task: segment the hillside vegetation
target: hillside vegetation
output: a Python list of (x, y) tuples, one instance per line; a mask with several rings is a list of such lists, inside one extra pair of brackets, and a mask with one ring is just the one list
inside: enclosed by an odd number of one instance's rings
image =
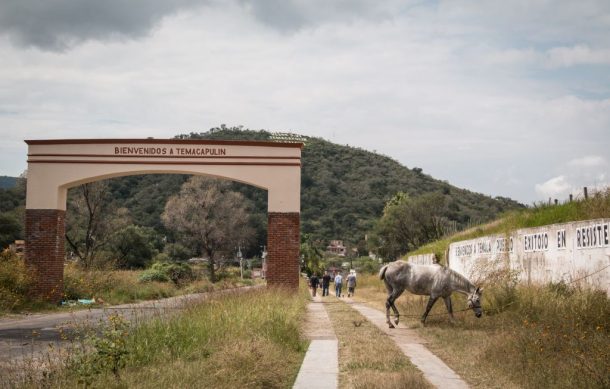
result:
[[(354, 245), (362, 241), (380, 216), (387, 201), (400, 191), (414, 197), (433, 192), (443, 193), (447, 200), (447, 218), (455, 222), (459, 229), (473, 221), (482, 222), (491, 220), (504, 211), (521, 207), (522, 205), (510, 199), (499, 197), (493, 198), (456, 187), (425, 174), (418, 168), (409, 169), (391, 158), (358, 148), (335, 144), (320, 138), (308, 137), (299, 137), (305, 144), (302, 153), (301, 221), (302, 233), (308, 234), (315, 240), (327, 241), (331, 239), (341, 239)], [(177, 136), (182, 139), (264, 140), (278, 139), (275, 135), (266, 131), (256, 131), (223, 127), (201, 133), (193, 133)], [(251, 187), (243, 187), (239, 189), (249, 198), (254, 198), (257, 208), (264, 216), (266, 212), (266, 193)]]
[(610, 218), (610, 187), (605, 190), (597, 192), (587, 199), (578, 199), (574, 201), (557, 205), (539, 204), (532, 207), (509, 211), (496, 220), (455, 234), (444, 239), (427, 244), (407, 255), (412, 255), (428, 253), (435, 253), (439, 258), (443, 258), (445, 252), (451, 243), (496, 234), (506, 234), (518, 229), (584, 220), (603, 218)]
[(7, 189), (14, 187), (16, 184), (17, 178), (13, 177), (5, 176), (0, 176), (0, 188)]

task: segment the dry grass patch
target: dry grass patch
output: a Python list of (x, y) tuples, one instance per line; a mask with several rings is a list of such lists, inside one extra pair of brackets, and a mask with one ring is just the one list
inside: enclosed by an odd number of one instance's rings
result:
[(136, 327), (126, 326), (120, 316), (112, 317), (106, 327), (98, 330), (85, 340), (88, 352), (74, 352), (57, 366), (36, 376), (20, 377), (0, 377), (0, 386), (25, 387), (162, 388), (181, 388), (196, 387), (219, 388), (290, 388), (294, 381), (308, 345), (301, 337), (300, 328), (305, 312), (306, 298), (304, 294), (279, 289), (265, 288), (242, 293), (214, 296), (175, 315), (156, 317)]
[[(457, 320), (453, 323), (449, 321), (444, 304), (437, 302), (423, 328), (418, 319), (424, 312), (427, 298), (406, 293), (397, 300), (396, 304), (401, 314), (401, 322), (412, 328), (416, 328), (419, 334), (430, 342), (426, 346), (443, 360), (473, 387), (500, 388), (580, 387), (601, 388), (610, 387), (610, 302), (603, 292), (569, 288), (563, 285), (551, 285), (543, 287), (516, 286), (507, 296), (505, 285), (489, 285), (483, 295), (483, 308), (485, 313), (481, 319), (476, 319), (471, 311), (456, 313)], [(371, 277), (362, 277), (356, 299), (384, 312), (386, 295), (382, 282)], [(463, 295), (453, 294), (454, 310), (460, 310), (466, 307)], [(509, 295), (511, 304), (500, 309), (497, 301), (506, 301)]]
[(391, 340), (376, 327), (348, 305), (339, 301), (325, 304), (328, 313), (339, 341), (339, 388), (427, 388), (431, 387), (420, 372)]

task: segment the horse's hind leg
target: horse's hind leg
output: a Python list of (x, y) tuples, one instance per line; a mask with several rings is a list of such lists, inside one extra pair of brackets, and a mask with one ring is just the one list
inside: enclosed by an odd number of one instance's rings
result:
[(431, 309), (436, 301), (437, 301), (438, 297), (434, 297), (430, 296), (426, 309), (423, 315), (421, 320), (422, 324), (425, 324), (426, 319)]
[(388, 300), (390, 301), (391, 307), (394, 313), (395, 319), (394, 321), (396, 325), (399, 323), (399, 316), (400, 316), (399, 312), (396, 307), (394, 303), (398, 297), (402, 294), (402, 291), (398, 292), (396, 292), (392, 294), (392, 295)]
[(386, 311), (386, 321), (389, 326), (389, 328), (394, 328), (394, 326), (391, 322), (390, 317), (390, 312), (389, 314), (390, 308), (394, 305), (390, 302), (390, 298), (389, 296), (385, 303)]

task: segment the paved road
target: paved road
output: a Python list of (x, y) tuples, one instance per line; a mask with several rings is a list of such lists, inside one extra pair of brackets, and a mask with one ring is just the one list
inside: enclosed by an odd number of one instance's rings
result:
[(203, 301), (213, 295), (239, 293), (262, 286), (237, 288), (207, 293), (192, 294), (134, 304), (129, 304), (69, 312), (45, 314), (36, 314), (18, 318), (0, 318), (0, 368), (12, 365), (24, 359), (41, 359), (48, 355), (70, 347), (79, 347), (79, 339), (85, 329), (97, 328), (110, 315), (119, 313), (129, 322), (136, 325), (140, 322), (154, 316), (172, 314), (193, 303)]

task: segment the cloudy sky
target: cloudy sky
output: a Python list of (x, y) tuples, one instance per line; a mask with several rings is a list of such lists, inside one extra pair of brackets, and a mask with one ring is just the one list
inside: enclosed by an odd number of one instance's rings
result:
[(334, 142), (374, 150), (458, 186), (494, 196), (508, 196), (526, 203), (555, 197), (562, 199), (586, 186), (601, 187), (610, 183), (610, 2), (606, 0), (417, 1), (343, 0), (90, 0), (0, 0), (0, 175), (18, 175), (26, 169), (25, 139), (75, 138), (169, 138), (180, 133), (205, 130), (223, 124), (322, 137)]

